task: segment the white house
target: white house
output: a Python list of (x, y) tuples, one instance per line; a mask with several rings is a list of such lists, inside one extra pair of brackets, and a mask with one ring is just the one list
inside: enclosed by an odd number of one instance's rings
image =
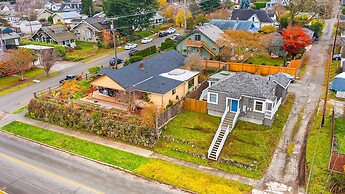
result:
[(37, 32), (42, 26), (42, 24), (38, 21), (22, 21), (21, 23), (20, 21), (19, 27), (21, 32), (25, 34), (33, 34)]
[(260, 28), (264, 26), (271, 25), (275, 25), (275, 23), (272, 19), (265, 11), (266, 10), (261, 10), (243, 9), (234, 9), (232, 13), (231, 20), (250, 21), (252, 21), (254, 25), (256, 28)]
[(45, 20), (47, 21), (49, 17), (53, 15), (53, 12), (47, 9), (36, 9), (37, 16), (37, 20), (39, 21), (41, 20)]
[(61, 23), (59, 22), (66, 24), (67, 24), (67, 25), (72, 23), (72, 20), (77, 19), (82, 19), (82, 15), (78, 14), (80, 13), (74, 12), (64, 12), (60, 13), (56, 13), (52, 15), (53, 23), (54, 24)]

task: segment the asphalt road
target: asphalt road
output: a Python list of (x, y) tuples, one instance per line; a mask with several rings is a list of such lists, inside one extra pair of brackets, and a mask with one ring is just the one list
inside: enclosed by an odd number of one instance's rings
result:
[(146, 180), (126, 172), (101, 165), (97, 163), (61, 152), (36, 144), (31, 143), (16, 137), (0, 133), (0, 189), (8, 193), (20, 194), (23, 193), (43, 194), (64, 193), (129, 193), (182, 193), (182, 191), (176, 190), (164, 185)]
[[(11, 113), (25, 105), (29, 102), (32, 97), (33, 99), (33, 93), (46, 89), (50, 86), (54, 86), (58, 84), (61, 79), (65, 78), (66, 75), (71, 74), (77, 74), (83, 72), (87, 72), (87, 68), (98, 65), (108, 65), (109, 60), (115, 56), (113, 54), (102, 58), (100, 58), (95, 61), (88, 63), (78, 63), (75, 65), (65, 69), (61, 70), (59, 75), (53, 77), (45, 80), (39, 83), (36, 83), (28, 87), (21, 89), (17, 91), (0, 97), (0, 111)], [(164, 40), (172, 35), (165, 37), (159, 37), (155, 39), (151, 42), (147, 44), (143, 44), (139, 45), (136, 49), (140, 50), (154, 45), (160, 46), (160, 43), (164, 41)], [(118, 53), (118, 58), (125, 60), (128, 58), (128, 52), (127, 50)]]

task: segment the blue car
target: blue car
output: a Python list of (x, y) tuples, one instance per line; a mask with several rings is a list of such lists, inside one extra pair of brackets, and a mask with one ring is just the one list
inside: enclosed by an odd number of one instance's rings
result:
[(118, 65), (119, 64), (123, 63), (123, 60), (118, 58), (117, 59), (113, 58), (109, 61), (109, 65), (111, 66), (114, 66), (116, 64), (116, 60)]

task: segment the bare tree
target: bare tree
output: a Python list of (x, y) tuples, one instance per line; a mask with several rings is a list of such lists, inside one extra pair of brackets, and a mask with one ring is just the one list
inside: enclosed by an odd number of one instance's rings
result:
[(59, 55), (58, 54), (55, 50), (51, 49), (43, 49), (45, 50), (41, 50), (39, 54), (39, 58), (42, 66), (47, 76), (49, 76), (50, 69), (54, 66), (55, 62), (59, 59)]
[(21, 49), (9, 51), (9, 59), (12, 69), (13, 69), (21, 75), (21, 79), (19, 80), (24, 80), (23, 72), (29, 68), (33, 61), (33, 55), (31, 51), (27, 49)]
[(183, 67), (190, 70), (200, 71), (203, 70), (202, 64), (202, 60), (200, 54), (198, 52), (195, 52), (188, 54), (184, 62), (185, 66)]

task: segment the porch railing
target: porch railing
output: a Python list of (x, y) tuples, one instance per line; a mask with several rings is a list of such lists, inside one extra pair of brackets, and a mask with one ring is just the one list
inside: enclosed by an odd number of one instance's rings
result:
[(239, 117), (240, 113), (240, 109), (238, 109), (234, 117), (231, 130), (231, 132), (233, 128), (234, 129)]
[(282, 98), (280, 98), (276, 105), (271, 109), (273, 110), (266, 110), (265, 113), (265, 118), (272, 119), (280, 106), (282, 102)]

